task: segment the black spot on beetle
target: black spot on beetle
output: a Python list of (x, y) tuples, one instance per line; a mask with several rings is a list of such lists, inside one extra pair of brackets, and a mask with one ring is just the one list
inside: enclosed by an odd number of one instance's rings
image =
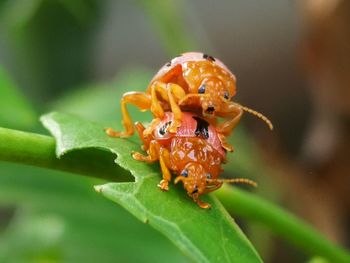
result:
[(165, 64), (167, 65), (165, 66), (170, 67), (171, 66), (171, 62), (169, 62)]
[(203, 84), (199, 87), (198, 92), (200, 94), (204, 94), (205, 92), (206, 85), (204, 84)]
[(227, 99), (229, 99), (229, 93), (226, 91), (224, 94), (224, 98)]
[(212, 106), (209, 106), (206, 110), (207, 113), (209, 114), (213, 114), (213, 113), (215, 110), (216, 109)]
[(203, 54), (203, 58), (210, 61), (214, 62), (215, 60), (215, 58), (214, 57), (207, 54)]
[(195, 131), (195, 135), (198, 137), (204, 137), (202, 138), (208, 139), (209, 137), (209, 129), (208, 131), (209, 123), (207, 121), (200, 118), (196, 116), (193, 116), (193, 119), (195, 119), (197, 123), (196, 129)]
[(164, 136), (166, 132), (168, 127), (169, 127), (172, 122), (170, 121), (166, 122), (159, 130), (159, 134), (163, 136), (163, 134)]

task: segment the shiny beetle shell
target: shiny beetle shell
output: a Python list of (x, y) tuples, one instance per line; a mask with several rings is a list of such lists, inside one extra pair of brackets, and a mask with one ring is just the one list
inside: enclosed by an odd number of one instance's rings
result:
[[(196, 94), (203, 83), (207, 82), (214, 87), (210, 90), (207, 91), (212, 95), (222, 97), (229, 100), (236, 94), (236, 79), (233, 73), (218, 59), (206, 54), (198, 52), (188, 52), (176, 57), (164, 65), (152, 79), (151, 84), (155, 81), (161, 81), (167, 83), (175, 83), (180, 85), (185, 90), (187, 94), (191, 93)], [(208, 81), (212, 78), (212, 82)]]
[(154, 138), (159, 141), (163, 141), (168, 140), (174, 137), (199, 138), (205, 139), (213, 148), (219, 152), (223, 159), (227, 158), (226, 157), (226, 153), (222, 146), (219, 138), (215, 128), (203, 119), (193, 114), (188, 112), (184, 112), (182, 122), (176, 133), (169, 132), (168, 128), (171, 124), (174, 119), (174, 115), (170, 112), (166, 112), (164, 117), (154, 130)]

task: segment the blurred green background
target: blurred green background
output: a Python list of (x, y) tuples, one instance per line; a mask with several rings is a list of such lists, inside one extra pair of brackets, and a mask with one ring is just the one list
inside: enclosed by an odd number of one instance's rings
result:
[[(318, 74), (310, 74), (303, 63), (308, 56), (304, 49), (314, 27), (307, 18), (313, 16), (310, 10), (302, 20), (303, 10), (307, 3), (288, 1), (191, 1), (156, 1), (136, 0), (132, 1), (92, 0), (2, 0), (0, 6), (0, 126), (48, 134), (38, 122), (39, 115), (53, 110), (74, 113), (109, 126), (120, 127), (119, 99), (125, 91), (144, 90), (155, 72), (167, 61), (179, 53), (194, 50), (203, 51), (219, 58), (234, 72), (238, 80), (238, 94), (236, 100), (265, 114), (271, 118), (276, 128), (272, 135), (261, 122), (249, 116), (243, 118), (243, 127), (233, 139), (236, 150), (225, 170), (226, 175), (251, 175), (260, 183), (258, 194), (286, 206), (304, 218), (332, 239), (348, 245), (348, 206), (332, 206), (338, 199), (331, 197), (338, 188), (320, 195), (328, 181), (322, 170), (332, 156), (325, 159), (310, 155), (306, 134), (314, 119), (312, 113), (315, 99), (309, 89), (309, 79)], [(65, 173), (5, 163), (0, 163), (0, 262), (164, 262), (185, 262), (189, 261), (167, 239), (120, 208), (95, 193), (92, 186), (102, 182)], [(250, 239), (267, 262), (299, 262), (306, 258), (259, 226), (239, 221)], [(349, 175), (347, 166), (338, 177)], [(132, 113), (135, 120), (141, 115), (133, 109)], [(310, 183), (315, 189), (305, 190)], [(350, 200), (346, 194), (343, 199)]]

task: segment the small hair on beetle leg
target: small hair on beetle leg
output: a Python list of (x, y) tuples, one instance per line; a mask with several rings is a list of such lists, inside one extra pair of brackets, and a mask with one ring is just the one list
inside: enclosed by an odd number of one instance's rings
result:
[(258, 186), (258, 184), (252, 180), (244, 178), (232, 178), (230, 179), (207, 179), (206, 181), (210, 183), (211, 182), (220, 182), (225, 183), (223, 182), (230, 183), (236, 183), (247, 184), (251, 186), (256, 187)]
[(249, 108), (241, 105), (239, 103), (239, 105), (242, 109), (243, 110), (257, 117), (265, 122), (268, 126), (270, 130), (274, 130), (272, 129), (274, 128), (272, 122), (265, 116), (259, 112)]

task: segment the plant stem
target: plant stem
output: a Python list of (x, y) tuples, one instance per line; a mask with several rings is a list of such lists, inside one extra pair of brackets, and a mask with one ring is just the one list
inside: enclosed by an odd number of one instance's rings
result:
[(280, 236), (294, 244), (294, 245), (311, 254), (323, 257), (327, 259), (331, 262), (350, 262), (350, 256), (346, 251), (327, 240), (310, 226), (290, 213), (270, 203), (244, 191), (225, 185), (220, 190), (216, 191), (216, 195), (230, 213), (246, 219), (256, 221), (264, 225)]
[(72, 152), (58, 160), (55, 154), (55, 142), (54, 138), (47, 136), (25, 132), (18, 131), (4, 128), (0, 128), (0, 161), (4, 161), (17, 163), (64, 171), (99, 178), (105, 179), (109, 181), (132, 181), (133, 177), (126, 171), (120, 168), (114, 163), (115, 155), (104, 151), (89, 150), (89, 149), (77, 152)]

